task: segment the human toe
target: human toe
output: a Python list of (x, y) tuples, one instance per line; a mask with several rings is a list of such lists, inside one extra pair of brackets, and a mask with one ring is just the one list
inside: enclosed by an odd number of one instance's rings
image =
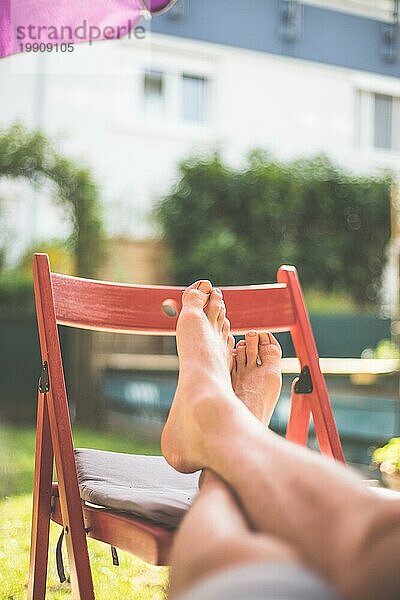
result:
[(246, 345), (247, 365), (255, 365), (257, 360), (258, 352), (258, 347), (259, 337), (257, 332), (253, 330), (250, 331), (245, 334)]
[(231, 354), (233, 353), (235, 344), (235, 340), (234, 336), (230, 333), (229, 333), (227, 342), (228, 350)]
[(227, 339), (230, 331), (230, 321), (225, 316), (222, 328), (222, 332), (223, 336)]
[(224, 322), (226, 315), (226, 308), (224, 302), (222, 302), (220, 309), (220, 311), (217, 318), (217, 324), (220, 330), (222, 330), (224, 323)]
[(237, 343), (236, 348), (236, 359), (237, 367), (242, 368), (246, 365), (246, 342), (245, 340), (241, 340)]
[(205, 312), (210, 322), (217, 323), (218, 317), (220, 313), (223, 302), (222, 295), (221, 291), (217, 288), (213, 288), (210, 294), (209, 298), (209, 302), (205, 308)]
[(269, 332), (261, 332), (259, 335), (259, 345), (258, 352), (262, 362), (267, 360), (272, 361), (276, 361), (280, 360), (282, 353), (279, 343), (273, 335)]
[(203, 308), (205, 307), (209, 299), (212, 288), (211, 282), (207, 280), (198, 280), (191, 285), (187, 287), (183, 293), (182, 297), (182, 301), (183, 305), (190, 305)]

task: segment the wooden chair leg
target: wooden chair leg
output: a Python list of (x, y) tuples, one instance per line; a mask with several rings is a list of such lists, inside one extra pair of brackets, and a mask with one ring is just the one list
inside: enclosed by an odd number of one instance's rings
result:
[[(86, 533), (79, 528), (79, 530), (72, 525), (72, 521), (70, 521), (70, 527), (67, 532), (64, 528), (68, 559), (72, 591), (72, 596), (74, 600), (95, 600), (94, 590), (86, 540)], [(83, 532), (84, 546), (81, 539)]]
[(321, 452), (328, 455), (344, 463), (345, 459), (333, 414), (325, 381), (320, 369), (317, 349), (296, 270), (294, 267), (284, 267), (279, 268), (277, 280), (281, 283), (286, 283), (290, 290), (295, 308), (296, 318), (296, 323), (291, 330), (291, 335), (296, 353), (302, 367), (308, 366), (313, 388), (309, 396), (316, 435)]
[(34, 480), (32, 522), (28, 591), (27, 600), (44, 600), (46, 593), (49, 536), (53, 462), (53, 451), (50, 432), (49, 418), (47, 406), (46, 395), (39, 392), (38, 397), (37, 429), (36, 438)]
[[(328, 394), (325, 385), (324, 381), (311, 397), (311, 409), (317, 441), (322, 453), (332, 457), (341, 462), (346, 463), (333, 414)], [(323, 376), (316, 372), (314, 378), (318, 385), (318, 379), (322, 379)]]
[[(88, 550), (84, 519), (81, 503), (75, 467), (75, 460), (71, 441), (70, 451), (64, 454), (54, 433), (60, 425), (57, 421), (52, 393), (50, 389), (49, 396), (49, 420), (52, 437), (55, 464), (58, 483), (58, 493), (64, 531), (64, 537), (68, 558), (68, 563), (73, 600), (95, 600), (94, 590)], [(64, 472), (62, 460), (66, 461), (69, 456), (73, 462), (70, 466), (69, 475)]]
[(292, 383), (291, 402), (291, 408), (286, 433), (286, 438), (291, 441), (303, 445), (307, 444), (309, 428), (311, 408), (311, 402), (309, 394), (299, 394), (295, 393), (294, 388), (296, 380)]

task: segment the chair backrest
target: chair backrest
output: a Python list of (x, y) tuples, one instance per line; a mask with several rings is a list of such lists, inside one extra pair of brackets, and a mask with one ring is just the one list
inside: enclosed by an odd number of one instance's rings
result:
[[(56, 320), (58, 324), (87, 329), (141, 334), (164, 335), (175, 335), (177, 316), (181, 308), (182, 287), (128, 285), (73, 277), (52, 273), (51, 278)], [(287, 284), (276, 283), (264, 285), (222, 288), (232, 331), (237, 334), (245, 332), (250, 328), (257, 329), (267, 328), (276, 331), (290, 330), (295, 321), (295, 313), (290, 293)], [(40, 263), (44, 260), (38, 257)]]

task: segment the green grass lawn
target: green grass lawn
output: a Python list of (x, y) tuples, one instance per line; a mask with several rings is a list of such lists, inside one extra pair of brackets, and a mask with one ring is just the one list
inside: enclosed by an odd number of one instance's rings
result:
[[(24, 600), (26, 593), (30, 540), (30, 530), (35, 433), (33, 428), (0, 427), (0, 600)], [(152, 567), (125, 552), (119, 551), (120, 567), (115, 567), (112, 563), (110, 547), (95, 540), (88, 539), (96, 597), (97, 600), (129, 599), (136, 600), (160, 600), (165, 598), (168, 578), (167, 568)], [(112, 434), (76, 429), (74, 433), (75, 447), (88, 447), (121, 452), (148, 454), (159, 454), (159, 448)], [(55, 547), (61, 528), (52, 522), (50, 537), (49, 570), (47, 599), (52, 600), (66, 599), (71, 596), (70, 583), (59, 584), (55, 563)]]

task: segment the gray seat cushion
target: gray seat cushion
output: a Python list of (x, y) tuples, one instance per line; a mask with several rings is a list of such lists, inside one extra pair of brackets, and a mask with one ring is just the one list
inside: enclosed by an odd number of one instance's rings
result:
[(198, 490), (198, 481), (199, 473), (188, 475), (182, 474), (171, 468), (162, 456), (151, 456), (133, 455), (89, 449), (75, 449), (75, 454), (81, 498), (86, 501), (99, 506), (129, 513), (149, 520), (167, 528), (176, 528), (183, 516), (190, 506)]

